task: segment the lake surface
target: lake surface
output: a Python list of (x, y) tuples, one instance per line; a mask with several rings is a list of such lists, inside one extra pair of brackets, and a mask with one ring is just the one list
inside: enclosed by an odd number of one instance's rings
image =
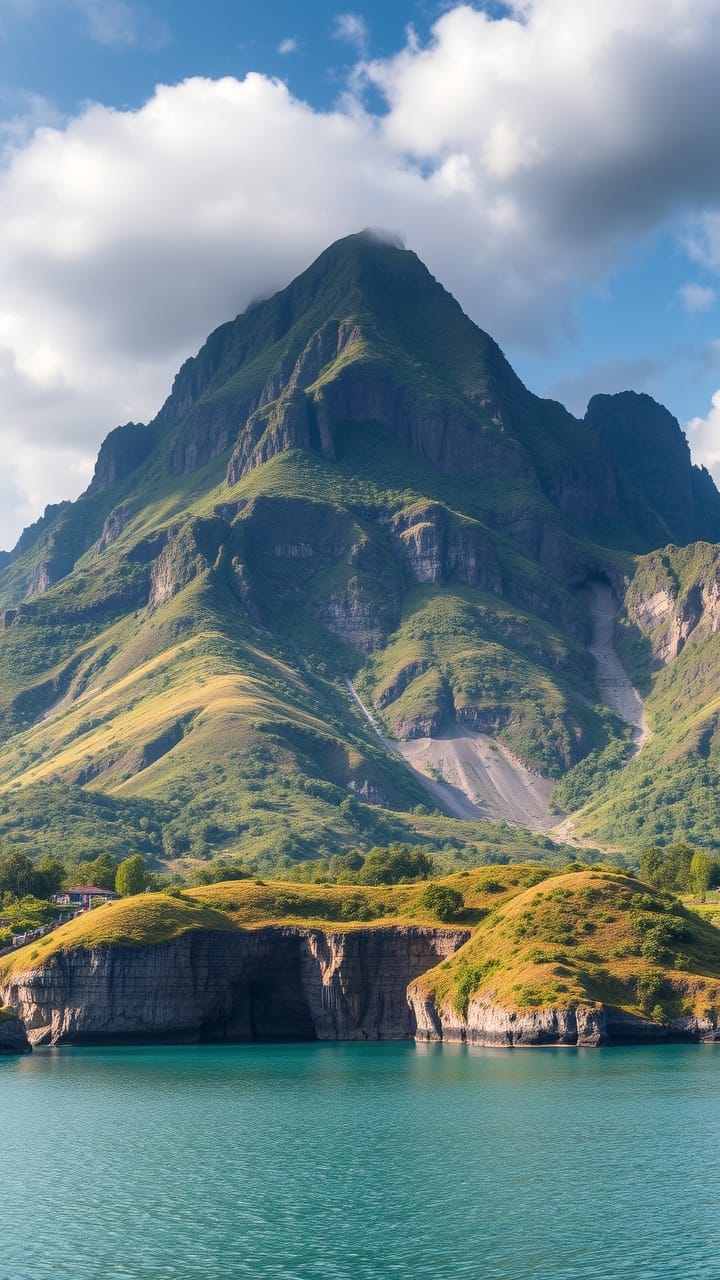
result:
[(0, 1060), (0, 1280), (425, 1280), (465, 1277), (498, 1280), (715, 1280), (720, 1276), (720, 1045), (606, 1050), (482, 1051), (447, 1046), (333, 1045), (71, 1049), (37, 1052), (30, 1058)]

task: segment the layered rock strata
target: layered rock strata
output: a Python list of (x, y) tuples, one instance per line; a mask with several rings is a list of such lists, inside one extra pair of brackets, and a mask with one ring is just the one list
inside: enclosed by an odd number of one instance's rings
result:
[(55, 953), (45, 965), (12, 975), (0, 992), (21, 1013), (33, 1044), (165, 1041), (342, 1040), (411, 1039), (416, 1030), (413, 1009), (407, 1001), (408, 984), (455, 951), (469, 937), (468, 931), (422, 927), (381, 927), (331, 931), (312, 928), (274, 926), (228, 933), (195, 930), (166, 943), (149, 946), (108, 946)]
[(416, 1040), (423, 1042), (446, 1042), (488, 1047), (512, 1047), (563, 1046), (594, 1047), (616, 1044), (651, 1043), (670, 1041), (711, 1041), (720, 1039), (720, 1028), (712, 1019), (689, 1016), (673, 1018), (662, 1024), (610, 1006), (573, 1005), (514, 1011), (479, 995), (470, 1000), (466, 1017), (447, 1004), (438, 1009), (432, 995), (418, 983), (412, 983), (407, 993), (416, 1026)]

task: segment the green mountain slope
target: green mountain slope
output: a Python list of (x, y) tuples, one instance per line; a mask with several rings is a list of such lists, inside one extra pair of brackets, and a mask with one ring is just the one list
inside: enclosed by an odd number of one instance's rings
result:
[(685, 838), (712, 849), (720, 848), (718, 800), (720, 778), (720, 546), (701, 542), (682, 548), (672, 547), (638, 558), (617, 625), (617, 645), (638, 686), (647, 694), (645, 707), (652, 735), (641, 753), (621, 772), (615, 774), (590, 798), (575, 819), (578, 830), (594, 838), (635, 849)]
[[(78, 501), (53, 508), (23, 535), (0, 573), (0, 838), (38, 840), (23, 828), (22, 811), (35, 812), (44, 792), (53, 797), (57, 830), (75, 803), (74, 847), (89, 854), (142, 818), (152, 855), (177, 866), (222, 850), (271, 866), (397, 838), (517, 853), (518, 836), (482, 821), (499, 810), (409, 766), (399, 755), (403, 742), (457, 737), (491, 743), (504, 769), (555, 780), (587, 759), (624, 759), (629, 730), (605, 704), (590, 651), (592, 621), (580, 588), (590, 580), (604, 581), (620, 598), (633, 575), (638, 591), (657, 548), (720, 529), (720, 498), (708, 477), (699, 482), (675, 440), (670, 467), (694, 493), (692, 510), (667, 497), (667, 483), (645, 482), (635, 462), (648, 430), (647, 406), (595, 405), (584, 423), (524, 389), (493, 340), (473, 324), (412, 253), (365, 233), (335, 244), (286, 290), (218, 329), (180, 371), (167, 401), (152, 424), (120, 426), (102, 444), (91, 488)], [(608, 769), (609, 787), (643, 788), (635, 779), (645, 752), (623, 774)], [(641, 640), (624, 645), (648, 687), (653, 677)], [(356, 704), (347, 683), (351, 681), (376, 724)], [(625, 451), (613, 426), (621, 407)], [(593, 817), (586, 829), (604, 833), (607, 825)]]

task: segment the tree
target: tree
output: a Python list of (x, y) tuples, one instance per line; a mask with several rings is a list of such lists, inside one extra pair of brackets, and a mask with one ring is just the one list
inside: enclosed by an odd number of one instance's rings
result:
[(35, 893), (38, 887), (38, 879), (34, 863), (27, 855), (17, 850), (5, 854), (0, 860), (0, 894), (7, 892), (12, 894), (19, 899)]
[(708, 853), (699, 850), (694, 853), (690, 863), (689, 872), (690, 887), (694, 895), (704, 902), (707, 891), (712, 887), (718, 866)]
[(50, 897), (58, 892), (64, 880), (66, 872), (64, 864), (51, 855), (47, 854), (40, 858), (36, 865), (36, 878), (43, 886), (43, 894), (38, 896)]
[(449, 886), (436, 883), (430, 883), (424, 888), (420, 899), (421, 905), (430, 911), (442, 922), (448, 922), (455, 919), (464, 906), (464, 899), (462, 893), (456, 889)]
[(125, 859), (118, 865), (115, 881), (116, 892), (123, 896), (132, 896), (144, 891), (148, 880), (144, 858), (139, 853)]
[(690, 866), (695, 851), (688, 843), (681, 841), (672, 844), (663, 850), (653, 847), (643, 851), (640, 862), (642, 878), (657, 888), (676, 893), (688, 892), (690, 885)]
[(406, 844), (394, 843), (386, 848), (374, 847), (367, 854), (362, 869), (357, 876), (357, 883), (370, 885), (385, 884), (393, 884), (425, 879), (433, 872), (433, 860), (420, 849), (414, 849)]
[(640, 859), (640, 875), (642, 880), (657, 887), (662, 874), (664, 861), (662, 851), (655, 846), (643, 849)]

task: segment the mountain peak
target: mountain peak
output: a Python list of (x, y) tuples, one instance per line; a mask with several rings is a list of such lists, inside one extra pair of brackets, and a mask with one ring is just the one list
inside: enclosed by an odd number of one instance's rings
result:
[(646, 393), (626, 391), (614, 395), (604, 394), (596, 395), (589, 401), (585, 422), (610, 450), (617, 464), (629, 478), (649, 507), (660, 516), (669, 542), (683, 544), (699, 538), (710, 541), (720, 540), (720, 495), (706, 471), (691, 464), (689, 445), (677, 419), (663, 406)]
[[(666, 552), (636, 573), (637, 553), (705, 535), (720, 501), (707, 473), (691, 468), (686, 441), (673, 417), (646, 396), (597, 397), (584, 422), (526, 390), (498, 348), (398, 238), (367, 230), (337, 241), (285, 289), (218, 328), (179, 372), (167, 403), (151, 424), (125, 423), (106, 438), (90, 488), (78, 501), (47, 512), (0, 569), (0, 790), (23, 810), (32, 787), (44, 817), (51, 780), (63, 805), (97, 805), (104, 791), (136, 827), (139, 811), (155, 824), (155, 850), (203, 861), (213, 846), (283, 861), (416, 833), (412, 810), (427, 804), (427, 780), (385, 750), (372, 726), (375, 720), (399, 742), (443, 737), (442, 756), (475, 771), (487, 754), (462, 755), (472, 735), (497, 738), (519, 764), (511, 799), (488, 780), (487, 806), (454, 790), (440, 792), (449, 813), (548, 824), (546, 781), (598, 752), (567, 796), (583, 794), (589, 776), (608, 789), (603, 761), (625, 759), (624, 727), (597, 706), (603, 694), (587, 644), (592, 624), (578, 586), (603, 583), (609, 610), (635, 572), (638, 627), (648, 592), (664, 600), (669, 621), (652, 641), (660, 653), (668, 629), (684, 642), (685, 673), (706, 639), (715, 646), (716, 556), (675, 555), (678, 572), (665, 569)], [(366, 720), (345, 693), (348, 677), (370, 711)], [(92, 849), (96, 849), (95, 808), (86, 808)]]

